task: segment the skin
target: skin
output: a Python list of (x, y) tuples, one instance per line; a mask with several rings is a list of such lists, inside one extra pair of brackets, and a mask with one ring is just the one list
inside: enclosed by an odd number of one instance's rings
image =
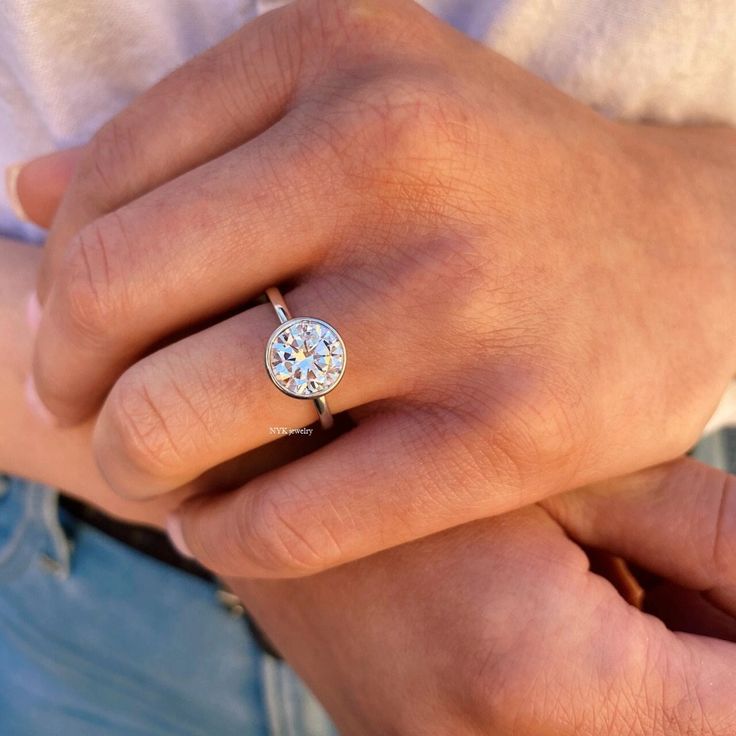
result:
[(49, 426), (27, 407), (24, 386), (30, 367), (32, 347), (32, 334), (28, 328), (25, 312), (27, 294), (37, 278), (41, 257), (40, 249), (0, 238), (0, 346), (3, 356), (0, 366), (0, 441), (0, 467), (5, 472), (23, 476), (70, 490), (75, 496), (105, 510), (112, 515), (138, 523), (162, 527), (168, 512), (177, 501), (174, 496), (144, 504), (129, 501), (116, 494), (104, 480), (95, 463), (91, 445), (93, 422), (89, 421), (76, 427), (63, 429)]
[(696, 440), (736, 366), (736, 311), (731, 308), (734, 268), (734, 187), (723, 187), (736, 170), (733, 131), (629, 126), (610, 122), (453, 30), (409, 2), (303, 0), (259, 19), (159, 84), (106, 126), (82, 152), (70, 190), (52, 226), (39, 291), (44, 307), (33, 360), (37, 391), (52, 413), (69, 424), (100, 410), (94, 434), (95, 457), (109, 485), (126, 497), (161, 496), (228, 460), (273, 440), (271, 426), (301, 426), (314, 421), (313, 406), (278, 394), (264, 375), (261, 350), (276, 321), (268, 304), (223, 318), (271, 283), (291, 282), (287, 298), (293, 313), (319, 315), (339, 327), (351, 352), (349, 372), (330, 398), (334, 411), (355, 410), (359, 426), (320, 451), (252, 481), (237, 494), (198, 498), (179, 511), (184, 537), (193, 554), (220, 574), (277, 577), (311, 573), (478, 518), (508, 511), (563, 491), (677, 457)]
[[(398, 389), (379, 371), (383, 361), (365, 355), (351, 400), (346, 378), (333, 402), (338, 410), (373, 397), (375, 404), (354, 412), (359, 430), (324, 450), (215, 498), (200, 496), (180, 511), (188, 543), (215, 569), (273, 577), (309, 572), (633, 467), (674, 456), (693, 441), (734, 367), (723, 340), (731, 327), (724, 296), (732, 267), (728, 177), (731, 171), (731, 131), (638, 129), (606, 122), (494, 56), (446, 30), (410, 6), (354, 2), (274, 14), (170, 79), (105, 129), (83, 152), (71, 191), (55, 220), (38, 290), (45, 306), (36, 355), (37, 388), (51, 409), (67, 423), (89, 415), (113, 385), (96, 425), (95, 454), (106, 480), (124, 494), (164, 493), (253, 445), (267, 424), (310, 421), (299, 406), (260, 401), (263, 378), (250, 373), (246, 351), (259, 352), (268, 310), (252, 310), (148, 355), (174, 329), (166, 315), (214, 318), (269, 283), (289, 277), (297, 281), (289, 302), (337, 322), (351, 347), (371, 336), (366, 315), (385, 325), (398, 313), (417, 315), (411, 348), (424, 347), (422, 325), (447, 327), (455, 350), (479, 351), (495, 392), (477, 391), (471, 406), (453, 403), (468, 395), (457, 364), (439, 365), (450, 400), (409, 372)], [(733, 482), (687, 462), (614, 486), (588, 490), (559, 507), (552, 503), (460, 527), (302, 581), (231, 581), (270, 634), (326, 702), (344, 733), (553, 734), (728, 734), (735, 729), (732, 701), (733, 645), (713, 637), (731, 638)], [(605, 581), (590, 573), (574, 538), (620, 553), (696, 592), (681, 614), (712, 637), (672, 634), (659, 622), (629, 607)], [(157, 260), (175, 241), (179, 260), (204, 224), (216, 234), (197, 241), (208, 262), (188, 274), (186, 304), (174, 289), (149, 287), (177, 274)], [(238, 59), (295, 48), (305, 49), (307, 77), (250, 79)], [(347, 139), (377, 144), (355, 170), (364, 175), (357, 194), (331, 169), (335, 127)], [(236, 283), (237, 302), (218, 305), (217, 315), (197, 311), (228, 282), (215, 268), (217, 248), (264, 280)], [(402, 73), (370, 68), (368, 98), (379, 124), (365, 132), (366, 113), (348, 93), (378, 47), (381, 59), (400, 48)], [(255, 189), (237, 191), (237, 210), (253, 195), (247, 214), (221, 222), (218, 213), (244, 164)], [(242, 240), (263, 240), (282, 257), (302, 238), (306, 261), (292, 274), (279, 273), (270, 254)], [(415, 99), (418, 48), (448, 61), (450, 81), (432, 68)], [(328, 212), (295, 186), (290, 220), (274, 201), (284, 181), (337, 204)], [(454, 96), (470, 90), (494, 112), (484, 128)], [(683, 518), (698, 553), (683, 557), (682, 537), (656, 535)], [(210, 112), (244, 88), (248, 102), (226, 121)], [(163, 99), (170, 125), (145, 126), (143, 121), (161, 118)], [(333, 257), (318, 248), (336, 239), (344, 247)], [(701, 504), (668, 503), (669, 497), (691, 499), (695, 489)], [(297, 101), (281, 119), (273, 103)], [(142, 331), (145, 345), (124, 330), (129, 324)], [(350, 232), (330, 217), (348, 213)], [(639, 428), (630, 418), (646, 414), (651, 425)], [(299, 151), (289, 147), (290, 132), (299, 133)], [(196, 402), (183, 416), (181, 394)], [(321, 482), (300, 488), (305, 472)], [(525, 164), (529, 139), (539, 144)], [(386, 263), (376, 278), (375, 253)]]
[[(272, 639), (320, 697), (345, 736), (437, 734), (457, 736), (593, 736), (725, 736), (734, 733), (733, 680), (736, 665), (736, 565), (736, 479), (689, 459), (567, 494), (521, 511), (471, 524), (317, 575), (288, 581), (228, 580)], [(49, 428), (25, 407), (22, 384), (28, 368), (31, 337), (25, 321), (22, 296), (35, 277), (40, 255), (35, 248), (0, 240), (0, 346), (6, 359), (0, 365), (0, 467), (59, 486), (116, 516), (160, 527), (174, 497), (145, 502), (120, 500), (99, 475), (91, 449), (92, 422), (77, 428)], [(662, 618), (690, 634), (672, 633), (659, 619), (630, 607), (609, 582), (590, 571), (581, 543), (622, 555), (670, 581), (647, 591)], [(236, 475), (257, 472), (252, 459), (235, 470)]]
[[(715, 538), (702, 513), (685, 521), (686, 497), (696, 492), (702, 502), (719, 500), (714, 471), (688, 461), (556, 500), (545, 510), (538, 506), (465, 526), (314, 577), (288, 581), (243, 581), (233, 584), (263, 626), (328, 707), (342, 734), (355, 736), (379, 734), (477, 736), (673, 736), (733, 733), (736, 723), (733, 695), (735, 645), (697, 634), (674, 634), (658, 619), (630, 607), (608, 582), (589, 570), (587, 558), (570, 536), (600, 544), (616, 536), (609, 548), (632, 551), (634, 560), (685, 585), (730, 599), (727, 616), (694, 592), (686, 605), (680, 588), (670, 594), (668, 611), (690, 621), (690, 630), (734, 638), (734, 536)], [(701, 541), (685, 548), (681, 543), (680, 530)], [(659, 514), (630, 517), (656, 504)], [(733, 532), (730, 512), (722, 532)]]
[[(221, 466), (165, 496), (141, 502), (123, 498), (112, 489), (99, 471), (92, 447), (93, 419), (74, 427), (51, 426), (28, 407), (25, 384), (30, 371), (33, 337), (27, 318), (27, 295), (37, 280), (42, 253), (40, 249), (0, 237), (0, 350), (3, 356), (0, 366), (0, 468), (4, 472), (30, 478), (58, 488), (122, 520), (163, 529), (168, 515), (187, 497), (201, 492), (225, 490), (319, 446), (325, 439), (317, 436), (311, 439), (299, 438), (298, 442), (272, 444)], [(52, 215), (68, 181), (41, 176), (35, 181), (33, 166), (24, 183), (24, 203), (40, 222)], [(41, 175), (47, 162), (41, 161), (35, 169)]]
[(622, 125), (607, 120), (433, 18), (411, 2), (302, 0), (261, 18), (173, 74), (116, 117), (83, 149), (70, 190), (51, 228), (38, 291), (44, 307), (34, 354), (36, 389), (49, 410), (63, 422), (71, 424), (100, 410), (94, 434), (94, 455), (109, 486), (128, 498), (165, 495), (222, 462), (272, 441), (271, 426), (302, 426), (314, 421), (313, 406), (278, 394), (263, 372), (262, 349), (276, 321), (268, 304), (238, 313), (244, 302), (272, 283), (290, 282), (287, 297), (293, 313), (319, 315), (338, 326), (351, 354), (347, 374), (330, 398), (334, 411), (351, 410), (359, 426), (320, 451), (251, 481), (239, 493), (197, 498), (178, 513), (187, 547), (220, 574), (277, 577), (311, 573), (466, 522), (520, 507), (557, 493), (677, 457), (695, 441), (736, 367), (736, 310), (732, 309), (736, 144), (731, 130)]

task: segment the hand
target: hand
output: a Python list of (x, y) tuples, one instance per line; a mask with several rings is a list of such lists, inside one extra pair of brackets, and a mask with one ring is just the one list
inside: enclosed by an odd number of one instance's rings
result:
[[(90, 420), (72, 428), (53, 427), (41, 421), (26, 405), (24, 383), (29, 373), (32, 342), (26, 318), (24, 300), (36, 279), (41, 254), (38, 248), (0, 238), (0, 351), (3, 356), (0, 369), (0, 471), (29, 478), (55, 487), (102, 510), (108, 514), (130, 522), (163, 528), (167, 517), (186, 497), (196, 493), (230, 488), (317, 447), (325, 438), (319, 435), (302, 439), (299, 443), (273, 443), (223, 465), (167, 495), (145, 501), (126, 499), (113, 491), (101, 475), (93, 456), (91, 441), (94, 422)], [(44, 203), (51, 194), (45, 182), (26, 190), (24, 201), (36, 213), (47, 211)]]
[[(736, 645), (713, 637), (736, 639), (736, 510), (733, 478), (688, 460), (595, 489), (559, 497), (546, 511), (536, 507), (472, 524), (313, 577), (286, 581), (237, 581), (233, 584), (272, 639), (318, 695), (345, 736), (373, 736), (377, 734), (471, 736), (731, 736), (736, 730), (736, 711), (733, 698)], [(624, 555), (670, 580), (669, 617), (688, 615), (691, 634), (672, 633), (661, 621), (628, 605), (608, 582), (589, 570), (586, 555), (568, 536)]]
[(206, 564), (225, 575), (285, 576), (310, 573), (459, 524), (522, 506), (552, 494), (676, 457), (695, 441), (736, 366), (736, 311), (731, 304), (734, 276), (734, 133), (723, 129), (669, 129), (618, 124), (605, 119), (444, 25), (410, 2), (301, 0), (261, 18), (166, 79), (120, 114), (85, 147), (49, 238), (39, 294), (44, 305), (33, 365), (39, 395), (55, 415), (71, 423), (101, 408), (94, 439), (97, 460), (110, 486), (131, 497), (164, 494), (228, 459), (271, 441), (270, 426), (302, 426), (315, 420), (311, 405), (279, 395), (264, 374), (261, 355), (276, 318), (268, 305), (237, 313), (239, 306), (271, 284), (289, 281), (292, 312), (326, 318), (339, 328), (352, 355), (345, 378), (331, 396), (333, 411), (351, 411), (359, 426), (325, 448), (229, 493), (188, 502), (178, 515), (188, 547)]
[(101, 476), (94, 459), (91, 444), (93, 422), (89, 421), (73, 428), (63, 429), (46, 425), (30, 412), (24, 400), (24, 383), (29, 373), (32, 343), (24, 311), (24, 299), (35, 282), (41, 254), (39, 249), (0, 238), (0, 350), (3, 356), (0, 369), (0, 471), (30, 478), (63, 489), (112, 515), (131, 521), (161, 527), (170, 511), (177, 506), (186, 490), (144, 503), (123, 498), (114, 492)]

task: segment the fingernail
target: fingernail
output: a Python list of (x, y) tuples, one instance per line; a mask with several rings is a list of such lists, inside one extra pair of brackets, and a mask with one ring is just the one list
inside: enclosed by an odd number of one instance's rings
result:
[(28, 297), (26, 307), (26, 316), (28, 325), (32, 333), (35, 335), (41, 320), (42, 313), (42, 309), (36, 292), (34, 290)]
[(166, 528), (169, 539), (174, 547), (180, 555), (188, 559), (195, 559), (185, 540), (183, 534), (181, 520), (175, 513), (168, 516), (166, 523)]
[(5, 176), (6, 191), (8, 200), (12, 210), (15, 214), (16, 218), (23, 222), (31, 222), (23, 207), (18, 195), (18, 191), (17, 187), (19, 175), (24, 166), (22, 162), (10, 166), (6, 169)]
[(48, 426), (56, 427), (60, 424), (57, 419), (46, 407), (38, 394), (33, 376), (29, 375), (25, 383), (25, 395), (28, 406), (34, 414)]

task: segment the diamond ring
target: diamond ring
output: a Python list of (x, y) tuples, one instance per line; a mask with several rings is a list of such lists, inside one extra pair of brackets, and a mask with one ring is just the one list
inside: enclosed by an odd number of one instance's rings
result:
[(280, 324), (274, 331), (267, 342), (265, 354), (265, 366), (270, 379), (280, 391), (294, 398), (313, 400), (322, 426), (326, 430), (332, 426), (333, 420), (325, 395), (335, 388), (344, 374), (347, 356), (343, 340), (335, 328), (323, 320), (309, 317), (292, 317), (278, 288), (272, 287), (266, 290), (266, 295), (273, 307)]

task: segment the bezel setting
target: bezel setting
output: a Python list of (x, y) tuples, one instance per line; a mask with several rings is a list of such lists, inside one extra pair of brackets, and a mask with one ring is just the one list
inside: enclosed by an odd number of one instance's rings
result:
[[(293, 398), (311, 400), (324, 396), (332, 391), (339, 384), (344, 374), (347, 361), (347, 353), (344, 342), (335, 327), (323, 320), (311, 317), (295, 317), (281, 324), (273, 331), (267, 343), (265, 353), (265, 365), (268, 376), (277, 388), (283, 393)], [(312, 369), (315, 361), (314, 351), (319, 350), (320, 356), (316, 361), (330, 364), (324, 366), (321, 375), (315, 375), (313, 370), (308, 369), (308, 375), (298, 376), (296, 372), (285, 369), (304, 361), (304, 357), (299, 361), (299, 354), (303, 347), (305, 341), (310, 352), (309, 357)], [(315, 338), (304, 331), (310, 329), (319, 333)], [(288, 349), (292, 346), (297, 346), (294, 354), (289, 356)], [(323, 384), (320, 388), (309, 388), (315, 382)], [(298, 390), (293, 389), (294, 384), (305, 387)]]

